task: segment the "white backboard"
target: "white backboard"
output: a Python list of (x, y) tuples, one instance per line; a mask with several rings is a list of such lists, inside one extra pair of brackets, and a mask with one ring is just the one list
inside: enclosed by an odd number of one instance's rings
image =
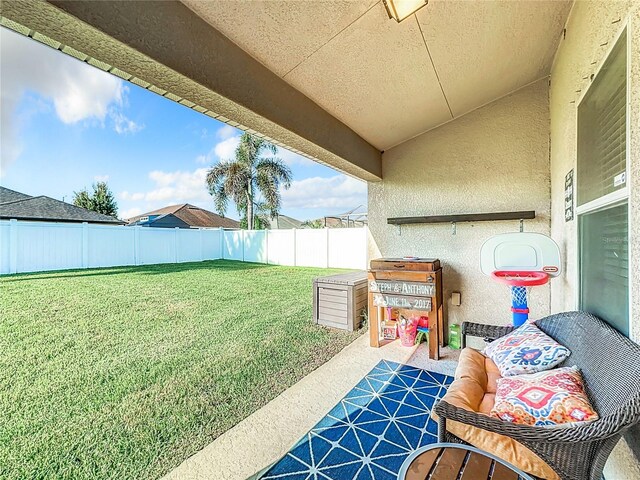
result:
[(561, 271), (560, 253), (558, 245), (548, 236), (537, 233), (521, 232), (523, 233), (509, 233), (497, 235), (486, 240), (481, 248), (480, 263), (481, 270), (486, 276), (497, 270), (518, 271), (544, 271), (552, 278), (560, 275)]

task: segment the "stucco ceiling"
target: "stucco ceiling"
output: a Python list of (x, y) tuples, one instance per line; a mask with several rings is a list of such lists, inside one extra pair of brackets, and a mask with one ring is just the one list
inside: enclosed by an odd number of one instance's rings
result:
[(380, 0), (265, 1), (261, 0), (229, 1), (182, 0), (194, 12), (267, 67), (318, 104), (380, 150), (385, 150), (522, 87), (549, 74), (553, 57), (572, 3), (568, 0), (512, 1), (474, 1), (430, 0), (428, 5), (400, 24), (389, 19)]

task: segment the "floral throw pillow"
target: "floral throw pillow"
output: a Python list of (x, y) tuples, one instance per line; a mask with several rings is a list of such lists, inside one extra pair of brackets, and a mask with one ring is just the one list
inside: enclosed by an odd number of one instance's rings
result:
[(494, 341), (487, 345), (483, 353), (494, 361), (503, 377), (534, 373), (550, 369), (564, 361), (571, 353), (568, 349), (557, 342), (543, 332), (533, 323), (527, 323), (509, 334)]
[(543, 427), (572, 426), (582, 423), (593, 421), (599, 418), (597, 413), (590, 403), (585, 391), (582, 376), (578, 368), (573, 366), (527, 375), (508, 377), (498, 379), (495, 403), (489, 415), (512, 423)]

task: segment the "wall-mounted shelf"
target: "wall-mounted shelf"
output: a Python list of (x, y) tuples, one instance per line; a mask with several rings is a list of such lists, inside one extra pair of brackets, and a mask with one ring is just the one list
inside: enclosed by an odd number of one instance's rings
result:
[(493, 221), (516, 220), (535, 219), (535, 211), (516, 211), (514, 212), (475, 213), (469, 214), (443, 215), (404, 217), (395, 217), (386, 219), (388, 224), (397, 225), (428, 223), (453, 223), (470, 222)]

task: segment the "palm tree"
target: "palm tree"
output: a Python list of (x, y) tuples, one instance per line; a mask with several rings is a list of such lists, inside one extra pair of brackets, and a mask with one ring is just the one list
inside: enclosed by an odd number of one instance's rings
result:
[[(233, 200), (240, 214), (245, 216), (248, 229), (253, 229), (256, 222), (256, 212), (266, 211), (273, 218), (278, 214), (281, 204), (280, 185), (286, 189), (290, 187), (292, 176), (291, 170), (280, 158), (273, 156), (263, 157), (264, 153), (269, 152), (273, 155), (277, 154), (277, 147), (261, 138), (244, 133), (236, 150), (234, 160), (222, 160), (208, 171), (206, 181), (210, 193), (214, 198), (216, 209), (220, 215), (225, 215), (229, 199)], [(261, 196), (262, 200), (258, 202), (257, 193)]]

